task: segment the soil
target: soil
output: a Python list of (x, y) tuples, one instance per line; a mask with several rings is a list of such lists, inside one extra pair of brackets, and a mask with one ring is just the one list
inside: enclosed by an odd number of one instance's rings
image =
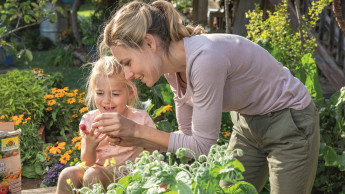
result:
[(39, 188), (40, 188), (40, 185), (42, 181), (42, 179), (34, 179), (22, 177), (22, 181), (21, 186), (22, 190), (34, 189)]

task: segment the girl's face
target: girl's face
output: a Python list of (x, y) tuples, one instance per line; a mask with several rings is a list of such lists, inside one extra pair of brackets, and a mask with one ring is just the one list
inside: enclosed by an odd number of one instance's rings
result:
[(158, 80), (162, 74), (159, 69), (161, 62), (159, 57), (157, 53), (152, 52), (148, 45), (144, 45), (141, 50), (134, 49), (128, 48), (121, 46), (112, 46), (111, 51), (113, 55), (117, 60), (124, 68), (125, 74), (126, 79), (138, 79), (149, 87), (152, 87)]
[(126, 116), (127, 104), (128, 100), (134, 97), (133, 91), (130, 91), (126, 85), (123, 80), (114, 76), (107, 77), (101, 76), (96, 80), (95, 97), (95, 102), (96, 106), (102, 113), (109, 112), (116, 112), (125, 116)]

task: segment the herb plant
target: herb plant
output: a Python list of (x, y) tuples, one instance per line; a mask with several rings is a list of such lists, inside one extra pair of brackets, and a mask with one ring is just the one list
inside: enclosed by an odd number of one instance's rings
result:
[[(166, 153), (169, 162), (164, 161), (165, 157), (157, 151), (154, 151), (151, 156), (147, 151), (141, 152), (141, 158), (137, 158), (134, 164), (128, 160), (126, 165), (119, 168), (120, 172), (128, 171), (130, 174), (122, 178), (116, 183), (113, 183), (108, 186), (107, 191), (102, 190), (100, 185), (95, 185), (93, 189), (86, 187), (74, 190), (81, 193), (161, 193), (162, 185), (166, 185), (166, 193), (253, 193), (257, 193), (255, 187), (249, 183), (241, 181), (243, 178), (242, 173), (244, 169), (243, 165), (237, 160), (235, 156), (242, 156), (242, 150), (229, 150), (227, 144), (220, 146), (216, 145), (212, 146), (208, 156), (202, 155), (197, 158), (191, 150), (184, 148), (177, 149), (176, 156), (180, 159), (181, 163), (173, 162), (173, 157), (171, 153)], [(221, 188), (219, 183), (222, 180), (232, 183), (230, 187)], [(193, 156), (195, 162), (190, 162), (190, 159), (185, 156)]]

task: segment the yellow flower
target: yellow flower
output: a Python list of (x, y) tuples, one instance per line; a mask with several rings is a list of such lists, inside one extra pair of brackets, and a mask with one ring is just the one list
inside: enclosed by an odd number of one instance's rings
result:
[(66, 154), (61, 155), (60, 160), (59, 160), (61, 164), (66, 164), (70, 159), (70, 155), (68, 153), (64, 153)]
[(55, 96), (56, 98), (60, 98), (64, 96), (64, 93), (56, 93)]
[(68, 104), (72, 104), (72, 103), (76, 102), (75, 98), (68, 98), (68, 102), (67, 100)]
[(73, 118), (77, 118), (78, 116), (78, 114), (73, 114), (72, 116)]
[(81, 142), (77, 142), (74, 147), (76, 149), (80, 150), (81, 148)]
[(47, 107), (46, 109), (47, 111), (51, 111), (52, 109), (52, 107)]
[(45, 100), (48, 99), (53, 99), (54, 97), (54, 95), (49, 94), (45, 94), (44, 98)]
[(78, 158), (74, 158), (75, 163), (77, 160), (78, 162)]
[(74, 95), (74, 93), (66, 93), (66, 96), (71, 97), (75, 96)]
[(61, 153), (61, 149), (65, 149), (65, 147), (64, 147), (66, 143), (64, 142), (58, 143), (60, 142), (56, 142), (50, 149), (49, 152), (54, 154), (54, 155), (58, 153)]
[(50, 161), (50, 157), (46, 156), (48, 157), (45, 157), (46, 162), (47, 161)]
[(116, 162), (115, 158), (112, 158), (110, 162), (111, 166), (114, 167), (116, 166)]
[(49, 105), (47, 106), (51, 106), (57, 103), (56, 102), (55, 100), (54, 100), (48, 100), (47, 104)]
[(72, 153), (72, 150), (69, 150), (64, 153), (67, 154), (65, 153), (70, 154)]
[(82, 138), (79, 136), (74, 137), (71, 141), (73, 142), (71, 143), (74, 143), (80, 140)]
[(52, 88), (51, 91), (52, 89), (51, 93), (54, 94), (57, 92), (57, 88)]
[(84, 103), (85, 102), (85, 98), (80, 98), (78, 101), (78, 103)]
[(231, 133), (228, 131), (222, 131), (221, 134), (225, 137), (223, 138), (228, 138), (226, 137), (230, 136)]
[(5, 115), (1, 115), (0, 118), (0, 119), (4, 119), (5, 117)]
[(79, 112), (82, 113), (86, 112), (88, 109), (87, 107), (82, 107), (84, 108), (81, 108)]
[(85, 160), (83, 163), (82, 161), (79, 165), (81, 169), (85, 170), (85, 168), (84, 168), (86, 163)]
[(78, 89), (74, 89), (73, 91), (74, 95), (77, 95), (78, 93)]
[(52, 146), (47, 146), (45, 151), (44, 152), (45, 154), (49, 154), (48, 153)]
[(165, 106), (162, 112), (165, 113), (168, 111), (172, 111), (172, 106), (170, 105), (166, 105), (168, 106)]
[(107, 167), (109, 165), (109, 161), (110, 160), (106, 159), (104, 165), (102, 166)]
[(70, 178), (66, 180), (67, 184), (70, 185), (72, 184), (72, 182)]
[(69, 89), (69, 87), (65, 87), (61, 90), (66, 91), (70, 90)]

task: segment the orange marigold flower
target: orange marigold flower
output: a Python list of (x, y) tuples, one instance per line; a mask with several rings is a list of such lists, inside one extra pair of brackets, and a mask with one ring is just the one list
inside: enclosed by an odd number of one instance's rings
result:
[(166, 105), (168, 106), (165, 106), (162, 112), (165, 113), (168, 111), (172, 111), (172, 106), (170, 105)]
[(5, 117), (5, 115), (1, 115), (0, 118), (0, 119), (4, 119)]
[(85, 98), (80, 98), (78, 101), (78, 103), (84, 103), (85, 102)]
[(74, 95), (74, 93), (66, 93), (66, 96), (69, 97), (73, 97)]
[(64, 142), (58, 143), (60, 142), (56, 142), (50, 149), (49, 152), (54, 154), (54, 155), (58, 153), (61, 153), (61, 149), (65, 149), (65, 147), (64, 147), (66, 143)]
[(65, 164), (70, 160), (70, 155), (65, 153), (66, 154), (61, 155), (59, 162), (60, 160), (60, 163)]
[(222, 131), (221, 134), (225, 137), (223, 138), (228, 138), (226, 137), (230, 136), (231, 133), (228, 131)]
[(46, 109), (47, 111), (51, 111), (52, 109), (52, 107), (47, 107)]
[(48, 103), (47, 101), (48, 106), (54, 106), (52, 105), (56, 104), (56, 100), (48, 100)]
[(57, 88), (52, 88), (51, 91), (52, 89), (51, 93), (54, 94), (57, 92)]
[(44, 152), (45, 154), (49, 154), (48, 153), (52, 146), (47, 146), (45, 151)]
[(60, 98), (64, 96), (64, 93), (59, 93), (61, 92), (55, 94), (56, 99), (57, 98)]
[(81, 140), (81, 136), (77, 136), (75, 137), (71, 140), (73, 144), (74, 143), (78, 141)]
[(74, 160), (75, 162), (79, 160), (78, 158), (74, 158)]
[(48, 99), (53, 99), (54, 97), (54, 95), (50, 94), (45, 94), (44, 98), (45, 100)]
[(75, 150), (80, 150), (81, 148), (81, 142), (76, 142), (75, 146), (72, 148), (75, 148)]
[(84, 113), (84, 112), (88, 111), (88, 108), (86, 107), (84, 107), (79, 110), (80, 113)]
[(67, 100), (68, 104), (72, 104), (72, 103), (76, 102), (75, 98), (68, 98), (68, 102)]

